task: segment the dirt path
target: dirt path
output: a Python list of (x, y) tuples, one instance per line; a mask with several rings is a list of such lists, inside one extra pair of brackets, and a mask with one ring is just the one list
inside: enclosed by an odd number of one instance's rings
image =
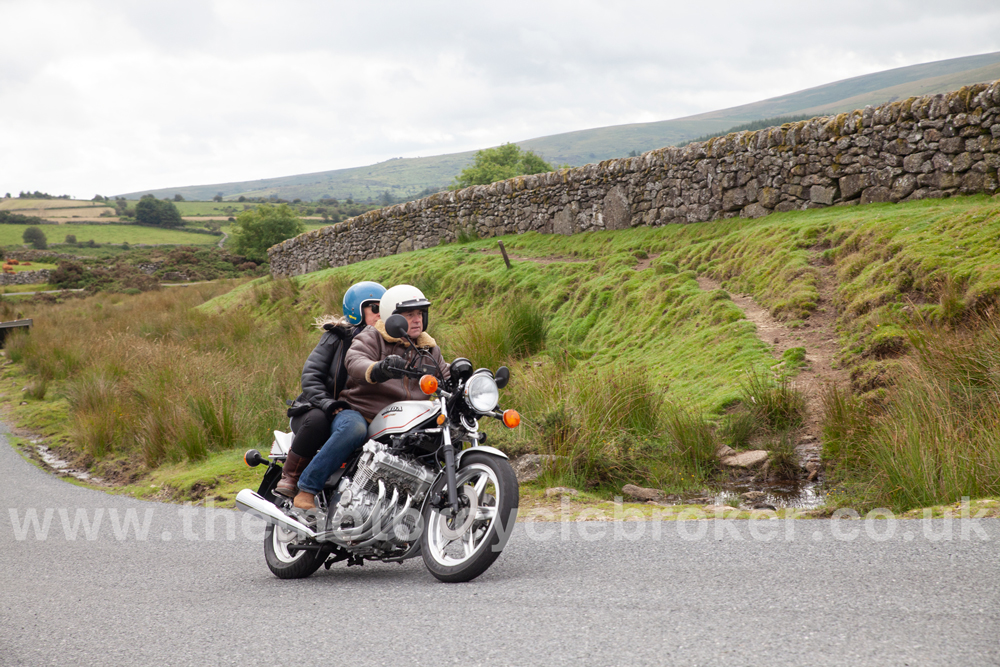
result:
[[(821, 443), (822, 394), (827, 384), (846, 385), (849, 381), (849, 373), (838, 366), (836, 360), (840, 353), (836, 330), (837, 313), (833, 296), (834, 282), (833, 267), (816, 265), (820, 272), (818, 287), (819, 297), (816, 310), (800, 328), (791, 328), (774, 318), (749, 295), (729, 293), (733, 302), (742, 309), (747, 319), (755, 324), (759, 338), (770, 346), (776, 360), (789, 348), (805, 347), (807, 365), (793, 382), (806, 396), (808, 413), (797, 448), (803, 464), (820, 461)], [(696, 279), (703, 290), (722, 289), (721, 284), (712, 278), (703, 276)]]

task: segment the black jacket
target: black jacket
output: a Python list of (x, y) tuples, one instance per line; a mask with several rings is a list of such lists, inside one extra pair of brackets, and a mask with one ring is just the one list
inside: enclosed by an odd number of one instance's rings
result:
[(329, 416), (335, 408), (349, 408), (346, 402), (337, 399), (347, 380), (347, 374), (344, 362), (346, 353), (352, 342), (354, 335), (364, 327), (351, 327), (345, 320), (323, 323), (324, 334), (304, 364), (302, 375), (302, 393), (297, 397), (289, 410), (289, 416), (301, 414), (311, 408), (320, 409)]

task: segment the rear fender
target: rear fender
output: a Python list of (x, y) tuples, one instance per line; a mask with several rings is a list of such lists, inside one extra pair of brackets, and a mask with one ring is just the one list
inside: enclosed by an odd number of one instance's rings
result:
[(267, 469), (262, 480), (257, 493), (262, 497), (273, 503), (276, 499), (274, 489), (282, 474), (282, 467), (273, 462)]
[(289, 432), (276, 431), (274, 432), (274, 439), (269, 457), (275, 459), (285, 459), (290, 450), (294, 434)]

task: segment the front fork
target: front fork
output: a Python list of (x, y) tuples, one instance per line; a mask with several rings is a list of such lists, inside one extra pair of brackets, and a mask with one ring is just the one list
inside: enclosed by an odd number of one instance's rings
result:
[(445, 418), (442, 431), (443, 437), (443, 445), (445, 464), (445, 470), (448, 493), (448, 502), (450, 509), (447, 514), (451, 517), (456, 517), (460, 509), (459, 504), (457, 490), (457, 482), (455, 452), (450, 433), (450, 429), (445, 396), (441, 397), (441, 408), (442, 414)]

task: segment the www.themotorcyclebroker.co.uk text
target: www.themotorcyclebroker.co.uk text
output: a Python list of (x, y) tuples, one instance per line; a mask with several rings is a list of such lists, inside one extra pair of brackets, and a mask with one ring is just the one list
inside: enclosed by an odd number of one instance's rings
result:
[[(981, 509), (973, 513), (967, 496), (956, 508), (946, 509), (942, 517), (932, 518), (931, 509), (924, 510), (922, 518), (900, 518), (888, 509), (876, 508), (863, 515), (850, 508), (837, 509), (828, 519), (803, 520), (812, 516), (796, 509), (743, 511), (717, 508), (711, 513), (692, 507), (657, 506), (645, 511), (628, 507), (617, 497), (611, 510), (592, 506), (575, 512), (564, 497), (558, 509), (536, 508), (518, 518), (518, 533), (529, 541), (574, 541), (623, 540), (627, 541), (673, 539), (696, 541), (705, 539), (761, 542), (807, 540), (847, 542), (862, 538), (878, 542), (896, 538), (908, 542), (921, 539), (928, 542), (990, 540), (980, 521), (987, 512)], [(15, 541), (53, 539), (95, 541), (103, 535), (119, 541), (166, 541), (262, 540), (266, 524), (254, 516), (214, 506), (212, 500), (201, 505), (185, 504), (178, 507), (114, 508), (7, 508)], [(417, 520), (411, 534), (398, 537), (417, 540), (423, 521)], [(168, 521), (157, 521), (157, 515), (165, 516)]]

